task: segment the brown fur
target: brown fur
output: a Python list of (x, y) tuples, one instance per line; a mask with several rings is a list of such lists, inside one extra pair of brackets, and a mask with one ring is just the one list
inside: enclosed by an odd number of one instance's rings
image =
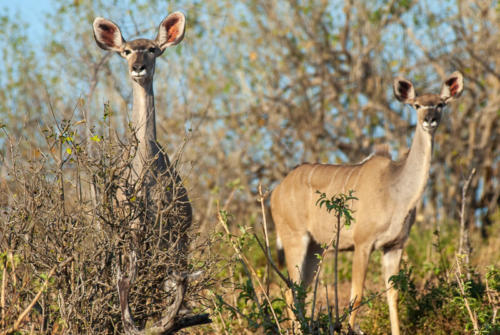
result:
[[(388, 148), (376, 149), (375, 155), (358, 164), (335, 165), (323, 164), (304, 164), (291, 171), (271, 195), (271, 210), (277, 233), (284, 250), (289, 274), (292, 281), (310, 284), (318, 265), (318, 259), (314, 254), (323, 252), (319, 245), (327, 244), (331, 245), (336, 234), (335, 218), (324, 209), (315, 205), (318, 199), (317, 190), (331, 196), (352, 191), (358, 199), (349, 204), (353, 211), (354, 223), (350, 228), (342, 226), (340, 233), (339, 250), (354, 250), (353, 261), (351, 299), (356, 307), (360, 305), (369, 257), (373, 249), (383, 249), (383, 262), (391, 322), (392, 334), (399, 334), (399, 324), (397, 312), (397, 292), (387, 280), (398, 272), (403, 247), (415, 218), (415, 208), (423, 192), (428, 179), (434, 133), (440, 120), (442, 105), (461, 93), (463, 80), (461, 73), (455, 72), (444, 84), (440, 95), (432, 95), (416, 96), (411, 82), (398, 77), (393, 84), (396, 98), (415, 107), (418, 121), (411, 148), (408, 154), (396, 162), (391, 160)], [(460, 84), (454, 95), (449, 96), (448, 82)], [(351, 312), (349, 323), (353, 329), (357, 310)], [(287, 295), (288, 305), (292, 302), (290, 291)]]

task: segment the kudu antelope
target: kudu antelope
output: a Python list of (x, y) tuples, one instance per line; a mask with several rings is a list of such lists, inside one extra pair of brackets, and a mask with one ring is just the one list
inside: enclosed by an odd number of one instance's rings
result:
[[(383, 253), (382, 261), (390, 315), (392, 334), (399, 334), (399, 325), (397, 307), (398, 293), (389, 282), (390, 277), (398, 273), (403, 247), (415, 218), (416, 205), (421, 197), (428, 179), (430, 166), (434, 134), (440, 122), (443, 109), (448, 103), (459, 96), (463, 89), (463, 77), (461, 73), (455, 72), (443, 82), (440, 94), (427, 94), (416, 96), (413, 84), (404, 78), (395, 78), (393, 85), (395, 97), (400, 101), (413, 107), (417, 114), (417, 124), (411, 147), (407, 155), (399, 161), (391, 161), (388, 154), (374, 154), (358, 164), (335, 165), (323, 164), (302, 164), (289, 173), (273, 192), (271, 198), (271, 210), (278, 237), (278, 247), (284, 250), (290, 279), (295, 282), (310, 283), (313, 278), (318, 265), (318, 259), (314, 254), (323, 252), (321, 246), (332, 241), (335, 233), (334, 218), (323, 208), (316, 206), (317, 191), (332, 195), (353, 190), (357, 199), (352, 204), (354, 223), (350, 228), (341, 227), (339, 243), (339, 250), (353, 250), (351, 300), (355, 306), (348, 322), (353, 329), (357, 310), (362, 298), (366, 271), (370, 255), (374, 249), (381, 249)], [(292, 304), (291, 292), (287, 292), (287, 304)]]
[[(167, 245), (172, 248), (168, 252), (175, 252), (174, 259), (180, 266), (185, 268), (187, 264), (187, 249), (188, 245), (187, 230), (192, 222), (192, 208), (185, 188), (173, 164), (157, 142), (153, 85), (156, 58), (163, 54), (166, 48), (180, 43), (184, 37), (185, 25), (185, 16), (179, 12), (173, 12), (160, 23), (155, 40), (139, 38), (126, 43), (118, 26), (110, 20), (99, 17), (94, 20), (93, 25), (94, 36), (98, 46), (105, 50), (116, 52), (128, 62), (128, 73), (132, 83), (133, 93), (133, 105), (130, 125), (138, 142), (136, 153), (132, 160), (128, 183), (134, 189), (125, 191), (130, 197), (137, 195), (146, 209), (144, 215), (130, 224), (134, 231), (139, 231), (147, 225), (155, 225), (160, 222), (162, 227), (158, 230), (169, 230), (162, 233), (160, 248)], [(165, 287), (178, 289), (175, 300), (164, 317), (152, 326), (157, 333), (170, 333), (171, 329), (179, 329), (192, 325), (210, 322), (207, 315), (203, 315), (187, 320), (178, 317), (179, 311), (184, 302), (184, 295), (187, 277), (174, 276), (174, 280), (168, 278), (165, 283)], [(140, 333), (134, 324), (128, 304), (128, 297), (131, 281), (135, 276), (135, 251), (129, 254), (129, 276), (124, 278), (118, 270), (117, 283), (124, 329), (126, 334), (136, 334)], [(124, 194), (119, 194), (118, 198), (124, 198)], [(135, 243), (142, 243), (136, 237)]]
[[(159, 25), (158, 32), (155, 40), (139, 38), (126, 43), (118, 26), (109, 20), (99, 17), (94, 20), (93, 25), (94, 36), (98, 46), (105, 50), (116, 52), (128, 62), (128, 73), (132, 83), (133, 93), (133, 103), (131, 119), (131, 126), (138, 141), (137, 151), (132, 161), (131, 179), (129, 183), (139, 188), (131, 191), (140, 195), (149, 209), (141, 220), (141, 224), (151, 223), (157, 220), (159, 211), (173, 207), (176, 218), (181, 224), (180, 231), (175, 241), (170, 241), (178, 246), (181, 261), (185, 262), (185, 256), (187, 245), (187, 236), (185, 231), (191, 225), (192, 217), (192, 209), (185, 189), (175, 168), (157, 142), (153, 85), (156, 58), (163, 54), (166, 48), (173, 46), (181, 42), (184, 36), (185, 26), (185, 16), (179, 12), (174, 12), (166, 17)], [(161, 186), (166, 194), (151, 194), (156, 185)]]

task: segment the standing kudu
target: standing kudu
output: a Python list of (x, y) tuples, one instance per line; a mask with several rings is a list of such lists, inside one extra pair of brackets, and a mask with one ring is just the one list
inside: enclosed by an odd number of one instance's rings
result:
[[(133, 93), (133, 104), (131, 120), (131, 124), (138, 142), (137, 153), (133, 159), (130, 184), (137, 188), (131, 192), (139, 194), (148, 208), (145, 216), (140, 220), (142, 224), (158, 221), (160, 211), (166, 209), (175, 215), (177, 220), (182, 221), (181, 231), (177, 241), (171, 241), (179, 246), (179, 252), (185, 254), (187, 246), (187, 236), (185, 232), (191, 224), (192, 218), (192, 209), (185, 189), (175, 168), (157, 142), (153, 85), (156, 58), (163, 54), (166, 48), (180, 43), (184, 37), (185, 25), (185, 16), (179, 12), (174, 12), (166, 17), (159, 26), (156, 40), (138, 39), (129, 42), (125, 41), (118, 26), (110, 20), (99, 17), (94, 20), (93, 26), (95, 40), (102, 49), (116, 52), (128, 62), (128, 72), (132, 83)], [(154, 194), (153, 190), (157, 184), (156, 192), (162, 187), (164, 194)]]
[[(289, 275), (292, 280), (308, 285), (313, 278), (319, 261), (315, 254), (322, 252), (321, 245), (331, 242), (334, 238), (335, 230), (334, 217), (316, 205), (317, 191), (331, 195), (353, 191), (358, 200), (354, 201), (352, 206), (355, 223), (351, 228), (342, 227), (340, 233), (339, 250), (354, 250), (352, 272), (351, 300), (354, 305), (349, 321), (350, 326), (354, 328), (356, 313), (361, 302), (368, 263), (370, 255), (374, 249), (380, 249), (384, 252), (382, 261), (390, 315), (392, 334), (399, 334), (399, 324), (397, 307), (398, 293), (389, 282), (390, 277), (398, 273), (403, 248), (415, 219), (416, 206), (422, 195), (429, 176), (434, 134), (440, 122), (443, 108), (451, 101), (459, 96), (463, 89), (463, 75), (456, 71), (444, 81), (440, 94), (425, 94), (417, 97), (411, 82), (402, 78), (396, 78), (393, 85), (395, 97), (400, 101), (413, 107), (417, 113), (417, 124), (412, 144), (408, 154), (399, 161), (395, 162), (383, 154), (375, 154), (358, 164), (346, 165), (312, 164), (303, 164), (291, 171), (271, 195), (271, 210), (278, 237), (278, 248), (284, 248)], [(287, 292), (287, 304), (292, 304), (291, 292)]]
[[(162, 243), (156, 244), (161, 248), (168, 245), (168, 251), (184, 270), (187, 270), (187, 251), (188, 243), (187, 230), (192, 222), (192, 208), (181, 179), (168, 157), (157, 142), (153, 85), (156, 58), (163, 54), (166, 48), (180, 43), (184, 37), (185, 25), (185, 16), (179, 12), (174, 12), (166, 17), (159, 25), (157, 37), (153, 40), (140, 38), (126, 43), (118, 26), (111, 21), (100, 17), (96, 18), (93, 23), (94, 36), (97, 43), (102, 49), (116, 52), (128, 62), (128, 73), (132, 83), (133, 93), (133, 106), (130, 124), (138, 143), (136, 153), (132, 160), (127, 180), (127, 189), (118, 195), (120, 202), (128, 196), (145, 208), (143, 216), (131, 223), (132, 230), (137, 232), (149, 225), (158, 229)], [(183, 304), (188, 279), (196, 277), (199, 273), (188, 275), (179, 275), (172, 272), (165, 282), (166, 287), (174, 286), (176, 290), (175, 300), (165, 312), (160, 320), (147, 329), (140, 332), (135, 326), (128, 303), (129, 291), (136, 273), (136, 253), (133, 249), (129, 254), (129, 268), (127, 276), (123, 276), (119, 266), (117, 270), (117, 284), (124, 330), (126, 334), (135, 334), (152, 333), (158, 334), (171, 333), (189, 326), (211, 322), (207, 314), (181, 317), (180, 311)], [(151, 243), (146, 241), (142, 241), (134, 235), (135, 243)]]

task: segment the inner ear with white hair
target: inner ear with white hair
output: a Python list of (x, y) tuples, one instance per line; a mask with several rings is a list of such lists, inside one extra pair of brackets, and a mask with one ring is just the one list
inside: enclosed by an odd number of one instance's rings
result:
[(113, 22), (109, 20), (105, 19), (101, 17), (97, 17), (93, 23), (93, 27), (94, 37), (99, 47), (105, 50), (120, 52), (124, 44), (126, 43), (124, 39), (118, 26)]
[(460, 72), (456, 71), (450, 75), (443, 83), (440, 95), (443, 100), (447, 103), (459, 97), (463, 91), (464, 85), (463, 76)]
[(405, 79), (401, 77), (398, 77), (394, 79), (393, 85), (393, 89), (395, 97), (400, 101), (406, 104), (411, 104), (413, 103), (416, 96), (413, 84), (408, 80)]
[(167, 47), (175, 45), (181, 42), (184, 36), (185, 30), (185, 24), (186, 20), (184, 14), (180, 12), (174, 12), (169, 15), (160, 23), (157, 36), (155, 40), (159, 47), (162, 53)]

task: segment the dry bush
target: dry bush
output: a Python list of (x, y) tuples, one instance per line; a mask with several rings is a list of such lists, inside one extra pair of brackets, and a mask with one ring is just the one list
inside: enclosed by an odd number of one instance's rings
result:
[[(90, 140), (79, 134), (79, 127), (69, 121), (65, 121), (43, 131), (48, 150), (37, 149), (39, 157), (30, 161), (21, 160), (15, 146), (11, 146), (9, 177), (4, 183), (6, 207), (1, 212), (0, 240), (2, 288), (2, 321), (0, 329), (9, 330), (39, 292), (43, 292), (17, 326), (21, 330), (31, 329), (39, 333), (89, 333), (102, 334), (123, 332), (117, 287), (117, 272), (127, 272), (130, 253), (135, 253), (137, 260), (135, 279), (131, 287), (129, 302), (137, 326), (143, 329), (148, 321), (159, 319), (175, 299), (176, 287), (171, 287), (173, 278), (195, 272), (201, 268), (205, 271), (198, 280), (189, 283), (183, 305), (189, 315), (199, 298), (199, 294), (211, 281), (206, 259), (198, 257), (188, 262), (185, 244), (191, 233), (186, 226), (183, 209), (176, 190), (181, 186), (175, 172), (148, 190), (152, 196), (147, 198), (144, 186), (151, 177), (146, 174), (132, 184), (129, 177), (131, 161), (135, 153), (136, 141), (125, 144), (117, 140), (93, 134)], [(145, 220), (152, 210), (157, 214), (151, 220)], [(166, 198), (165, 194), (173, 194), (173, 199)]]

